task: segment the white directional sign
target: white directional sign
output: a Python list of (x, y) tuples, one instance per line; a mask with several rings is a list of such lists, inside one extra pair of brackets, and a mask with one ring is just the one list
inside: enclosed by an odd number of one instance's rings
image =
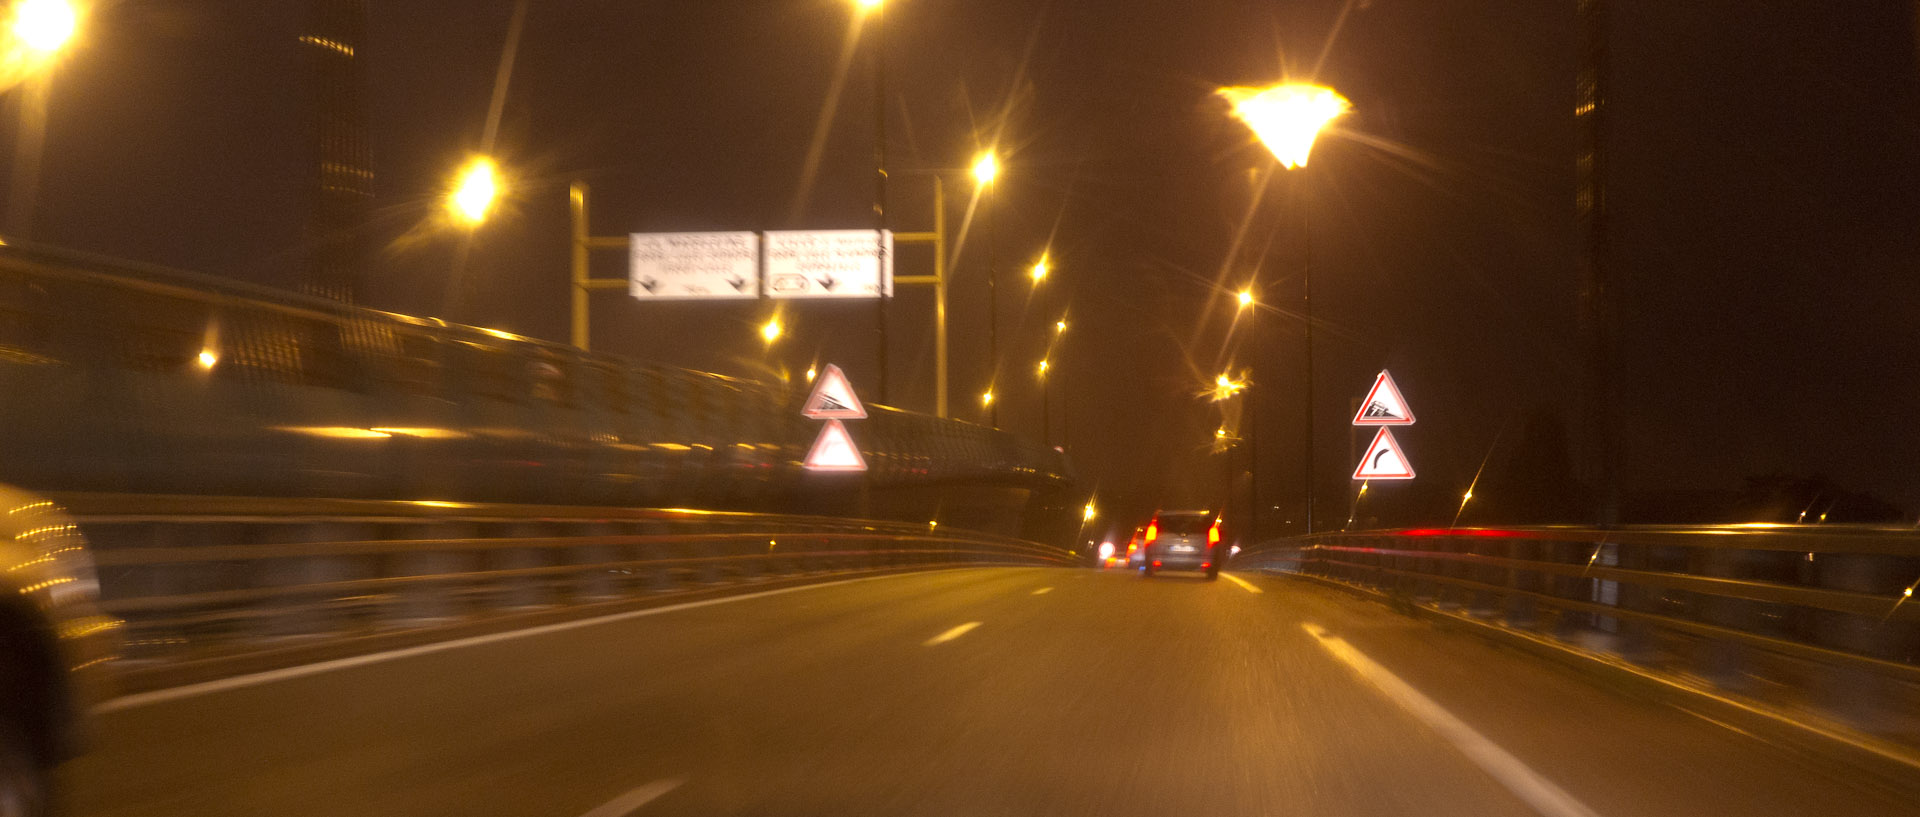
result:
[(1414, 470), (1399, 447), (1389, 428), (1383, 428), (1379, 430), (1356, 469), (1352, 478), (1356, 480), (1397, 480), (1414, 479)]
[(814, 388), (803, 407), (803, 416), (812, 419), (865, 419), (867, 414), (845, 375), (836, 365), (828, 364), (817, 378)]
[(766, 250), (765, 290), (768, 297), (778, 299), (891, 297), (893, 272), (893, 234), (889, 231), (837, 230), (833, 231), (769, 231), (765, 234)]
[(1352, 421), (1355, 426), (1412, 425), (1415, 421), (1413, 414), (1387, 371), (1383, 370), (1377, 377), (1367, 396), (1362, 402), (1358, 413)]
[(838, 419), (830, 420), (823, 426), (803, 464), (805, 469), (815, 471), (867, 471), (867, 465), (845, 426)]
[(754, 232), (708, 232), (704, 233), (637, 233), (630, 236), (629, 292), (633, 297), (645, 300), (685, 299), (754, 299), (759, 297), (759, 238)]

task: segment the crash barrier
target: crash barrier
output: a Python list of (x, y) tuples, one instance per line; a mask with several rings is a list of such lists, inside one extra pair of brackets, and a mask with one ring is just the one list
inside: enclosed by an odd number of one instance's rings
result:
[(1295, 572), (1377, 593), (1396, 605), (1417, 605), (1574, 648), (1652, 675), (1773, 712), (1783, 712), (1907, 750), (1920, 749), (1920, 606), (1912, 597), (1920, 583), (1920, 530), (1844, 526), (1730, 525), (1722, 526), (1594, 528), (1558, 527), (1422, 529), (1328, 534), (1270, 541), (1250, 548), (1235, 559), (1234, 568)]
[(427, 628), (508, 613), (587, 605), (680, 590), (861, 571), (994, 564), (1056, 564), (1068, 562), (1068, 551), (1043, 544), (941, 527), (936, 519), (919, 524), (807, 516), (702, 511), (405, 501), (238, 498), (68, 493), (52, 497), (71, 512), (91, 545), (104, 610), (126, 622), (122, 664), (136, 667), (272, 648), (292, 643)]

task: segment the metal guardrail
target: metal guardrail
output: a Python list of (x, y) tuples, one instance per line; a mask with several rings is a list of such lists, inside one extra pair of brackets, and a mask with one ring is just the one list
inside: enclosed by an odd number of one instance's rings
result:
[(1070, 561), (1065, 549), (941, 526), (819, 517), (682, 510), (359, 500), (307, 500), (68, 493), (51, 497), (70, 511), (93, 546), (104, 610), (127, 621), (125, 661), (135, 666), (238, 654), (288, 643), (424, 629), (510, 613), (616, 601), (669, 591), (863, 570), (974, 564), (1050, 564)]
[(1261, 543), (1236, 557), (1235, 567), (1296, 572), (1381, 593), (1397, 604), (1421, 605), (1612, 655), (1644, 669), (1710, 685), (1718, 691), (1819, 716), (1909, 747), (1920, 747), (1920, 605), (1912, 598), (1920, 584), (1920, 531), (1904, 528), (1761, 525), (1594, 528), (1553, 527), (1426, 529), (1330, 534)]

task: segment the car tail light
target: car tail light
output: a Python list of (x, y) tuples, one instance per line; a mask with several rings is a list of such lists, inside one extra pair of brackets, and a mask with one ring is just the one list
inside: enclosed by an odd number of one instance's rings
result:
[(1162, 566), (1162, 562), (1156, 559), (1152, 564), (1154, 568), (1159, 568)]
[(1201, 566), (1202, 570), (1206, 570), (1211, 569), (1211, 562), (1203, 562)]
[(1151, 544), (1158, 536), (1157, 519), (1148, 526), (1145, 536), (1145, 544)]
[(1220, 540), (1220, 520), (1216, 520), (1209, 529), (1208, 534), (1208, 541), (1209, 545), (1217, 545)]

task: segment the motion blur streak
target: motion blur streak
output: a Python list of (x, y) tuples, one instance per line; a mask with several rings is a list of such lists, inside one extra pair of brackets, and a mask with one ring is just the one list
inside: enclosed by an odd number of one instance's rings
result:
[[(1316, 817), (1523, 817), (1540, 813), (1340, 661), (1300, 626), (1314, 621), (1601, 815), (1911, 815), (1913, 805), (1845, 774), (1844, 767), (1761, 743), (1665, 706), (1617, 693), (1517, 653), (1306, 581), (1243, 573), (1264, 595), (1194, 579), (1050, 568), (980, 568), (936, 571), (694, 607), (408, 655), (226, 692), (177, 698), (107, 714), (94, 750), (62, 770), (72, 817), (577, 814), (649, 780), (685, 780), (635, 813), (647, 817), (725, 814), (1310, 814)], [(921, 641), (962, 621), (983, 621), (991, 635), (924, 649)], [(1037, 603), (1032, 591), (1071, 585)]]

